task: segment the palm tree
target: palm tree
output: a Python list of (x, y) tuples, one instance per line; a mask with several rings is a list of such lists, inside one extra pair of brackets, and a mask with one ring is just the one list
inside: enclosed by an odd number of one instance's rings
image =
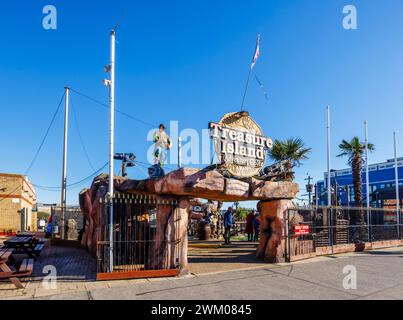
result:
[(301, 165), (302, 160), (308, 159), (308, 155), (311, 151), (311, 148), (305, 148), (304, 142), (299, 138), (289, 138), (283, 141), (279, 140), (275, 140), (273, 144), (273, 148), (269, 151), (268, 155), (272, 160), (277, 162), (284, 161), (289, 161), (293, 167), (297, 166), (297, 167)]
[[(354, 192), (355, 200), (355, 206), (360, 208), (363, 207), (362, 190), (362, 174), (363, 154), (365, 150), (365, 143), (361, 143), (358, 137), (353, 137), (353, 139), (349, 142), (343, 139), (339, 147), (342, 152), (338, 157), (348, 156), (348, 162), (352, 169), (353, 181)], [(363, 211), (358, 211), (360, 212), (358, 218), (356, 222), (362, 223), (364, 220)], [(375, 146), (371, 143), (368, 143), (368, 151), (372, 152), (375, 150)], [(369, 196), (369, 192), (367, 190), (367, 196)]]

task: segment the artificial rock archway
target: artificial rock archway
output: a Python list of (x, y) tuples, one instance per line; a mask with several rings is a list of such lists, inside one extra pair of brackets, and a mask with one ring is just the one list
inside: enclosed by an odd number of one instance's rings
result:
[[(225, 177), (218, 171), (214, 169), (206, 169), (202, 170), (190, 168), (184, 168), (171, 172), (161, 179), (130, 180), (115, 176), (114, 183), (116, 193), (143, 195), (152, 195), (161, 199), (175, 199), (178, 203), (176, 215), (181, 217), (181, 222), (177, 227), (176, 233), (181, 238), (180, 256), (181, 274), (186, 274), (188, 270), (187, 255), (187, 234), (188, 220), (191, 200), (195, 198), (202, 198), (225, 202), (259, 200), (258, 208), (262, 219), (260, 241), (257, 251), (257, 258), (273, 263), (285, 262), (285, 243), (284, 239), (285, 227), (285, 215), (287, 210), (293, 206), (293, 200), (299, 191), (299, 186), (295, 183), (283, 181), (277, 182), (266, 181), (253, 178), (238, 179)], [(95, 179), (91, 188), (83, 190), (80, 194), (80, 206), (87, 220), (81, 243), (92, 252), (95, 253), (97, 237), (97, 231), (101, 227), (96, 218), (97, 207), (100, 199), (106, 195), (108, 188), (108, 175), (102, 175)], [(159, 225), (163, 227), (172, 223), (170, 216), (164, 214), (164, 210), (157, 210), (157, 220)], [(167, 233), (166, 238), (172, 235)]]

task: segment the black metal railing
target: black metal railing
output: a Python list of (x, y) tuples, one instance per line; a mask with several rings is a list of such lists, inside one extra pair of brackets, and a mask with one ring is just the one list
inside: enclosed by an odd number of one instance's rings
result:
[[(286, 257), (289, 261), (291, 256), (304, 255), (308, 255), (315, 252), (317, 248), (348, 244), (354, 244), (359, 246), (368, 243), (383, 241), (399, 240), (403, 239), (402, 212), (397, 210), (372, 208), (356, 208), (334, 207), (330, 208), (326, 207), (302, 207), (288, 210), (286, 216)], [(308, 226), (304, 233), (300, 231), (300, 226)]]
[[(181, 241), (177, 234), (180, 218), (178, 213), (176, 200), (157, 199), (151, 196), (123, 194), (116, 194), (113, 199), (104, 198), (100, 200), (98, 213), (99, 225), (97, 247), (97, 267), (98, 273), (102, 273), (114, 271), (139, 271), (172, 269), (179, 268), (181, 249)], [(113, 238), (110, 242), (110, 209), (113, 204)], [(113, 247), (113, 270), (110, 270), (110, 250), (111, 242)]]

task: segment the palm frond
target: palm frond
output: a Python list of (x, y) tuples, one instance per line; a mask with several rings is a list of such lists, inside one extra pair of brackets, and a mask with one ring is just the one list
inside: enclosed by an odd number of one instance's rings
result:
[(299, 138), (289, 138), (283, 141), (275, 140), (273, 144), (273, 148), (269, 152), (269, 156), (271, 160), (276, 161), (284, 161), (286, 160), (291, 161), (294, 166), (300, 166), (302, 160), (308, 159), (308, 155), (312, 150), (309, 148), (305, 148), (304, 142)]

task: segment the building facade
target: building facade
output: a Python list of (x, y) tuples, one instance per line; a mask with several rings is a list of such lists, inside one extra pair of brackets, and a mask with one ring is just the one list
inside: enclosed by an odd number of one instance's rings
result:
[[(372, 207), (389, 207), (391, 208), (396, 207), (395, 160), (393, 159), (383, 163), (374, 164), (369, 166), (369, 184), (370, 188), (368, 194), (366, 186), (366, 169), (363, 164), (362, 179), (363, 184), (362, 189), (364, 206), (368, 195)], [(342, 206), (355, 206), (355, 198), (353, 184), (352, 170), (350, 168), (341, 170), (332, 170), (330, 176), (332, 192), (332, 205), (336, 205), (336, 193), (337, 195), (337, 205)], [(327, 171), (324, 175), (324, 180), (318, 181), (316, 185), (316, 192), (318, 199), (318, 204), (324, 206), (328, 206), (327, 187)], [(403, 203), (403, 158), (398, 158), (398, 170), (400, 197), (400, 202)]]
[(37, 213), (33, 209), (36, 204), (36, 192), (32, 184), (26, 176), (15, 174), (6, 174), (0, 173), (0, 234), (7, 234), (26, 231), (37, 231)]

